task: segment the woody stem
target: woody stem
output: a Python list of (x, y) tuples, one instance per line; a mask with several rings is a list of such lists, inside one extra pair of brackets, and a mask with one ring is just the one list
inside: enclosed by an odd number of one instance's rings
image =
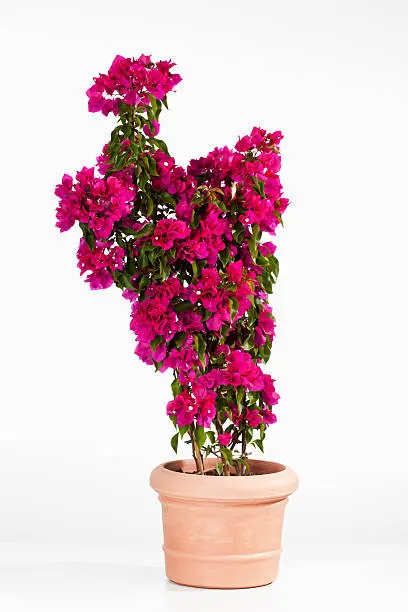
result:
[(190, 425), (189, 434), (192, 442), (193, 454), (194, 459), (196, 464), (196, 471), (201, 474), (203, 475), (204, 474), (204, 470), (203, 461), (194, 433), (194, 425), (192, 424)]

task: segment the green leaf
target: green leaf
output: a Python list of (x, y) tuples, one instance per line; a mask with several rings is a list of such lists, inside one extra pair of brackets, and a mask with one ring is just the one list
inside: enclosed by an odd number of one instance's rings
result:
[(271, 352), (271, 344), (270, 339), (268, 343), (268, 339), (267, 337), (267, 342), (262, 346), (258, 348), (259, 353), (264, 363), (267, 363), (269, 360)]
[(231, 262), (231, 259), (228, 248), (223, 249), (225, 250), (219, 252), (218, 255), (218, 257), (223, 265), (225, 267), (230, 260)]
[(265, 268), (264, 270), (263, 268), (262, 275), (262, 283), (263, 287), (267, 293), (272, 293), (273, 291), (273, 285), (272, 280), (270, 275)]
[(140, 169), (140, 173), (138, 179), (138, 185), (141, 190), (142, 191), (146, 191), (146, 184), (148, 183), (150, 176), (149, 178), (149, 174), (145, 169), (145, 168), (140, 166), (139, 169)]
[(194, 336), (194, 346), (202, 366), (204, 370), (206, 366), (205, 352), (206, 348), (206, 342), (204, 339), (203, 335), (200, 333), (195, 333)]
[(237, 299), (234, 297), (230, 297), (229, 299), (230, 313), (231, 321), (233, 321), (237, 313), (239, 308), (239, 304)]
[(239, 410), (240, 413), (242, 409), (242, 401), (244, 397), (245, 393), (245, 388), (241, 386), (236, 389), (236, 396), (237, 406)]
[(197, 425), (194, 432), (195, 437), (198, 447), (201, 448), (204, 444), (206, 440), (206, 434), (203, 426), (201, 426)]
[(184, 343), (187, 335), (186, 332), (178, 332), (174, 337), (174, 342), (177, 348), (180, 348)]
[(147, 275), (144, 275), (140, 280), (138, 284), (138, 289), (140, 294), (149, 284), (150, 284), (151, 280)]
[(275, 283), (277, 279), (279, 274), (279, 262), (277, 258), (273, 255), (272, 254), (269, 258), (271, 270)]
[(128, 235), (132, 235), (136, 239), (147, 236), (153, 234), (154, 228), (155, 227), (153, 223), (147, 223), (138, 231), (135, 230), (131, 228), (124, 228), (120, 231)]
[(217, 462), (216, 466), (215, 467), (217, 472), (219, 476), (222, 476), (223, 474), (223, 466), (222, 462)]
[(178, 378), (174, 379), (171, 385), (172, 390), (174, 398), (181, 393), (182, 389), (182, 386), (178, 379), (176, 379)]
[(252, 444), (257, 446), (261, 451), (262, 452), (264, 452), (264, 449), (262, 440), (258, 439), (254, 440), (253, 440)]
[(152, 198), (148, 196), (147, 205), (146, 215), (148, 218), (152, 217), (153, 214), (155, 210), (155, 204)]
[(155, 160), (153, 157), (149, 156), (149, 166), (150, 174), (153, 175), (157, 176), (157, 165)]
[(248, 471), (250, 471), (250, 466), (248, 462), (249, 461), (247, 461), (241, 457), (240, 457), (236, 459), (236, 461), (245, 466)]
[(112, 273), (116, 285), (123, 289), (126, 288), (133, 289), (134, 291), (134, 287), (131, 281), (130, 277), (125, 271), (115, 270)]
[(128, 154), (126, 152), (126, 154), (121, 156), (116, 163), (113, 169), (116, 171), (122, 170), (126, 163), (128, 158)]
[(161, 257), (162, 259), (162, 252), (161, 247), (153, 247), (148, 253), (148, 258), (152, 265), (155, 266), (158, 258)]
[(164, 141), (156, 138), (152, 138), (154, 139), (150, 139), (152, 143), (156, 145), (159, 149), (168, 155), (169, 155), (169, 152), (167, 146)]
[(247, 405), (250, 406), (256, 403), (259, 397), (259, 392), (249, 391), (247, 394)]
[(231, 466), (233, 465), (233, 455), (231, 449), (227, 448), (228, 447), (221, 446), (220, 449), (220, 451), (227, 463)]
[(175, 453), (177, 454), (178, 444), (179, 435), (177, 432), (171, 439), (171, 445)]
[(189, 310), (193, 308), (193, 304), (191, 302), (187, 301), (184, 301), (177, 304), (176, 304), (174, 308), (176, 312), (184, 312)]
[(138, 259), (138, 264), (140, 268), (145, 268), (149, 266), (149, 260), (145, 247), (143, 247), (140, 252)]
[(242, 345), (242, 348), (246, 351), (252, 351), (252, 350), (254, 347), (254, 339), (252, 335), (249, 335), (248, 337)]
[(252, 234), (257, 241), (259, 241), (260, 233), (261, 235), (260, 227), (258, 223), (254, 223), (252, 226)]
[(163, 337), (161, 336), (156, 336), (150, 343), (150, 345), (153, 351), (155, 351), (159, 345), (163, 340)]
[(79, 225), (82, 231), (84, 240), (88, 245), (92, 251), (94, 250), (96, 241), (94, 232), (93, 231), (87, 224), (80, 222)]
[(148, 94), (149, 99), (151, 104), (151, 107), (154, 113), (156, 114), (158, 106), (158, 100), (152, 94)]
[(256, 308), (253, 305), (248, 311), (247, 318), (248, 316), (248, 327), (253, 327), (254, 323), (257, 321), (258, 315)]
[(204, 312), (203, 316), (202, 314), (202, 319), (204, 322), (208, 320), (213, 314), (212, 312), (205, 309)]
[(192, 265), (192, 267), (193, 275), (192, 280), (195, 280), (198, 274), (198, 270), (196, 261), (194, 260), (191, 265)]
[(215, 434), (212, 430), (208, 430), (206, 433), (207, 436), (211, 444), (215, 444)]
[(254, 237), (253, 236), (249, 239), (248, 240), (248, 247), (252, 258), (255, 263), (256, 259), (258, 252), (257, 243)]
[(185, 433), (187, 433), (190, 427), (189, 425), (184, 425), (186, 426), (180, 426), (179, 428), (180, 438), (182, 439), (184, 437)]
[(245, 439), (247, 444), (249, 444), (251, 442), (253, 434), (253, 429), (250, 427), (248, 427), (245, 432)]
[(191, 222), (190, 224), (192, 229), (196, 229), (198, 227), (200, 220), (198, 213), (196, 209), (194, 209), (193, 212)]
[(282, 226), (282, 227), (284, 226), (281, 214), (276, 210), (274, 210), (274, 213), (277, 218)]
[(167, 257), (166, 258), (163, 254), (160, 258), (159, 262), (160, 270), (160, 276), (162, 280), (165, 280), (170, 274), (170, 266), (169, 268)]
[(161, 368), (163, 365), (163, 361), (159, 362), (156, 362), (153, 358), (152, 360), (155, 366), (155, 372), (158, 372)]
[(244, 236), (244, 226), (239, 222), (237, 222), (233, 231), (233, 235), (234, 239), (237, 243), (241, 244)]
[(265, 181), (263, 180), (261, 180), (255, 177), (252, 177), (252, 180), (256, 191), (264, 198), (267, 196), (265, 196), (264, 185)]
[(120, 232), (117, 231), (115, 235), (117, 244), (122, 248), (125, 249), (127, 248), (127, 244)]
[(174, 204), (175, 201), (173, 196), (167, 192), (161, 192), (159, 195), (160, 199), (169, 204)]

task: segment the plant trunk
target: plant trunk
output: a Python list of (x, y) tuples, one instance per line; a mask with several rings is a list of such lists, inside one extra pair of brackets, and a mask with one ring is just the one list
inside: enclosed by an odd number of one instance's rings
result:
[[(246, 428), (244, 427), (242, 434), (241, 454), (241, 458), (246, 459)], [(242, 464), (241, 476), (242, 475), (246, 475), (246, 466)]]
[(195, 432), (194, 427), (192, 424), (190, 427), (189, 433), (192, 443), (193, 456), (195, 461), (196, 467), (196, 471), (202, 475), (204, 474), (204, 470), (203, 459), (195, 437)]

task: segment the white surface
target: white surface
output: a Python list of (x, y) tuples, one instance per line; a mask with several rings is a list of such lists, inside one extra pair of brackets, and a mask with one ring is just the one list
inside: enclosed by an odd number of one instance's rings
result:
[[(402, 0), (204, 2), (154, 2), (123, 0), (115, 6), (105, 1), (17, 1), (1, 2), (0, 45), (3, 59), (0, 110), (2, 118), (2, 266), (1, 337), (3, 357), (0, 408), (0, 542), (6, 543), (0, 580), (1, 610), (134, 609), (139, 592), (152, 600), (151, 610), (191, 609), (230, 600), (273, 603), (277, 610), (299, 610), (306, 604), (322, 610), (376, 608), (402, 609), (402, 567), (407, 568), (408, 509), (406, 348), (408, 344), (406, 275), (408, 88), (406, 76), (408, 7)], [(282, 181), (292, 203), (277, 241), (282, 272), (272, 301), (279, 326), (270, 368), (281, 396), (277, 424), (270, 429), (265, 456), (291, 464), (300, 476), (301, 487), (289, 506), (285, 527), (285, 559), (280, 581), (270, 589), (240, 595), (181, 592), (161, 580), (160, 506), (147, 484), (151, 467), (173, 455), (168, 441), (173, 432), (163, 409), (170, 396), (169, 375), (156, 375), (133, 355), (134, 342), (129, 328), (129, 307), (117, 291), (91, 292), (79, 276), (74, 255), (80, 235), (74, 230), (61, 237), (55, 229), (53, 188), (63, 174), (93, 163), (112, 127), (110, 119), (88, 114), (85, 92), (97, 72), (106, 70), (115, 54), (136, 55), (143, 51), (157, 58), (174, 58), (184, 79), (162, 119), (162, 135), (181, 164), (219, 145), (232, 144), (254, 125), (284, 131)], [(130, 565), (106, 555), (103, 563), (82, 561), (82, 549), (92, 550), (130, 550)], [(8, 568), (13, 546), (29, 547), (28, 558)], [(59, 563), (45, 565), (54, 559), (47, 546), (60, 551)]]
[[(316, 612), (336, 612), (368, 610), (372, 612), (387, 610), (394, 612), (406, 612), (408, 604), (406, 584), (406, 551), (399, 547), (371, 547), (350, 549), (342, 547), (305, 551), (303, 557), (292, 554), (290, 560), (283, 554), (280, 575), (274, 584), (257, 589), (225, 591), (196, 589), (179, 586), (166, 580), (160, 566), (139, 564), (127, 551), (99, 550), (69, 550), (39, 551), (26, 549), (12, 550), (8, 547), (6, 554), (8, 561), (5, 565), (0, 562), (0, 608), (8, 612), (107, 612), (149, 610), (155, 612), (220, 611), (227, 609), (290, 611), (309, 610)], [(0, 548), (0, 560), (6, 552)]]

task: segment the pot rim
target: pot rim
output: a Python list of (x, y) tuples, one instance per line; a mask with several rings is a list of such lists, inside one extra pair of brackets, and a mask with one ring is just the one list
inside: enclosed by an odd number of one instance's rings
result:
[[(269, 468), (274, 468), (269, 471), (267, 471), (260, 473), (251, 474), (251, 478), (255, 476), (264, 476), (277, 474), (289, 468), (285, 465), (278, 462), (269, 461), (261, 459), (247, 459), (250, 466), (254, 466)], [(178, 459), (176, 460), (168, 461), (159, 465), (161, 467), (176, 474), (181, 477), (186, 476), (198, 476), (202, 477), (202, 475), (198, 474), (194, 471), (190, 472), (191, 471), (182, 472), (174, 470), (171, 466), (177, 467), (181, 464), (195, 468), (195, 462), (191, 459)], [(205, 462), (207, 467), (214, 468), (216, 463), (220, 460), (214, 458), (206, 458)], [(248, 478), (248, 476), (234, 476), (234, 478)], [(205, 473), (204, 476), (208, 476)]]
[[(204, 476), (193, 473), (194, 465), (193, 459), (182, 459), (162, 463), (153, 470), (150, 479), (150, 486), (158, 492), (160, 497), (166, 497), (184, 499), (206, 500), (215, 502), (238, 501), (250, 503), (257, 501), (276, 501), (284, 499), (298, 488), (298, 477), (290, 467), (280, 463), (256, 459), (250, 459), (249, 464), (255, 465), (265, 472), (247, 476)], [(192, 468), (190, 472), (177, 472), (169, 468), (170, 464), (174, 467), (181, 466)], [(207, 466), (215, 466), (217, 459), (206, 459)]]

